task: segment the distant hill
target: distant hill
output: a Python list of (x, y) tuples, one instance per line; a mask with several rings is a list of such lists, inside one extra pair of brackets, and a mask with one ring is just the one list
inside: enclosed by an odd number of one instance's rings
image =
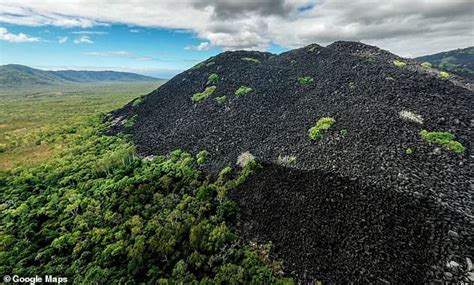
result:
[(12, 64), (0, 66), (0, 86), (8, 87), (23, 86), (46, 85), (74, 84), (81, 83), (106, 82), (125, 82), (148, 81), (154, 81), (159, 79), (152, 77), (127, 72), (105, 71), (82, 71), (70, 70), (48, 71), (32, 68), (27, 66)]
[(434, 67), (464, 76), (474, 78), (474, 47), (467, 47), (469, 48), (459, 49), (423, 56), (416, 58), (417, 61), (422, 62), (430, 62)]

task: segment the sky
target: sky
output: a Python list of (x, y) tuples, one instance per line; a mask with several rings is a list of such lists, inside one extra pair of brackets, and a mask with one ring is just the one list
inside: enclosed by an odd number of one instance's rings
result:
[(414, 57), (459, 48), (474, 46), (474, 0), (223, 0), (219, 1), (205, 0), (126, 0), (1, 0), (0, 5), (0, 64), (21, 64), (48, 70), (68, 69), (128, 71), (167, 79), (218, 53), (229, 50), (257, 50), (277, 53), (314, 43), (325, 45), (342, 40), (360, 41), (368, 44), (375, 45), (404, 57)]

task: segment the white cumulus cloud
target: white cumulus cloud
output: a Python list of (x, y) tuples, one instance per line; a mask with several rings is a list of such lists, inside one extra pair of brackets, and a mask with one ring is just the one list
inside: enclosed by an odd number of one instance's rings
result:
[(62, 37), (57, 37), (58, 39), (58, 43), (62, 44), (68, 41), (69, 38), (66, 36)]
[(75, 39), (74, 42), (76, 44), (87, 43), (91, 44), (94, 43), (90, 38), (89, 36), (85, 36), (85, 35)]
[(75, 31), (71, 33), (73, 34), (90, 35), (102, 35), (107, 34), (107, 32), (99, 31)]
[(0, 40), (2, 40), (14, 43), (36, 42), (39, 42), (41, 39), (37, 37), (33, 37), (25, 34), (23, 33), (15, 34), (8, 32), (7, 28), (0, 27)]
[(191, 50), (204, 51), (209, 50), (210, 46), (210, 43), (208, 42), (201, 42), (200, 44), (195, 46), (189, 45), (184, 48), (187, 50)]

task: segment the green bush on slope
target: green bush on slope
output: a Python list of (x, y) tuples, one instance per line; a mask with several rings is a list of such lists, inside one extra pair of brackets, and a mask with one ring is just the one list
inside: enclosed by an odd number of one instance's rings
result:
[[(275, 273), (276, 264), (268, 264), (255, 249), (243, 245), (232, 230), (238, 208), (226, 195), (227, 190), (242, 182), (255, 168), (254, 162), (235, 180), (228, 178), (229, 168), (216, 182), (204, 177), (199, 171), (196, 159), (189, 154), (179, 150), (173, 152), (167, 157), (161, 156), (149, 161), (139, 159), (135, 154), (135, 150), (126, 137), (113, 137), (102, 135), (103, 126), (100, 118), (76, 127), (77, 132), (66, 135), (65, 150), (38, 167), (19, 168), (7, 173), (0, 173), (0, 185), (2, 196), (0, 216), (0, 271), (21, 276), (32, 276), (39, 273), (66, 276), (70, 284), (118, 284), (147, 282), (152, 284), (159, 283), (191, 283), (197, 281), (212, 283), (222, 282), (241, 283), (274, 283), (279, 280)], [(197, 159), (205, 156), (203, 151)]]
[(316, 125), (309, 129), (308, 134), (308, 135), (311, 140), (318, 140), (322, 138), (322, 135), (324, 131), (328, 129), (336, 122), (334, 118), (330, 117), (322, 117), (317, 121)]

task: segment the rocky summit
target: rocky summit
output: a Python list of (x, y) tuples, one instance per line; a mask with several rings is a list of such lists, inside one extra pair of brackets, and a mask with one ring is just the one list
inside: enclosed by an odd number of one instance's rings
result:
[(272, 242), (274, 257), (282, 261), (285, 273), (302, 282), (356, 282), (391, 283), (440, 281), (455, 282), (474, 282), (472, 263), (474, 252), (474, 209), (471, 141), (473, 136), (473, 85), (469, 80), (402, 58), (373, 46), (352, 42), (337, 42), (325, 47), (314, 44), (277, 55), (269, 53), (248, 51), (225, 52), (211, 58), (176, 76), (153, 92), (108, 115), (111, 134), (131, 134), (139, 153), (144, 157), (164, 154), (179, 148), (194, 154), (205, 149), (209, 154), (209, 160), (202, 166), (205, 173), (215, 175), (223, 168), (229, 166), (236, 170), (246, 158), (255, 158), (263, 168), (230, 194), (240, 207), (238, 227), (242, 237), (247, 241)]

